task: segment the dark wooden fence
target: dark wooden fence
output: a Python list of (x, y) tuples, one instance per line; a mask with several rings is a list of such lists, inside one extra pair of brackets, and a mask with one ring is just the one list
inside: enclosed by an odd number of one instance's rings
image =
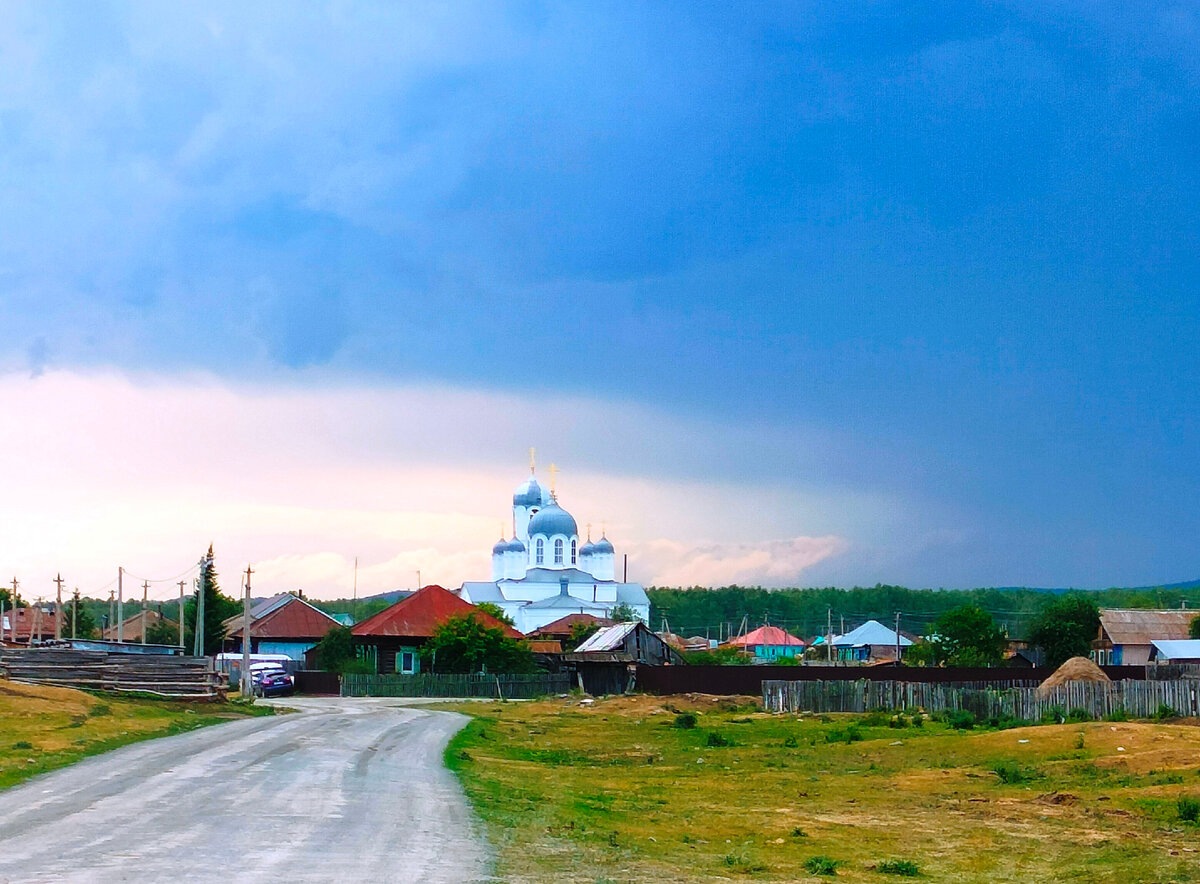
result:
[(1096, 719), (1122, 710), (1132, 717), (1150, 717), (1166, 706), (1183, 717), (1200, 715), (1200, 680), (1190, 679), (1175, 681), (1138, 681), (1133, 679), (1109, 683), (1069, 682), (1052, 689), (1044, 696), (1040, 695), (1035, 682), (1001, 688), (981, 683), (923, 683), (891, 681), (767, 681), (763, 683), (764, 709), (776, 712), (864, 712), (875, 709), (897, 709), (920, 708), (928, 712), (967, 710), (981, 718), (1010, 717), (1037, 721), (1046, 713), (1082, 709)]
[[(765, 681), (867, 681), (871, 682), (900, 681), (915, 683), (978, 683), (998, 687), (1042, 682), (1055, 670), (1048, 668), (997, 668), (878, 666), (840, 666), (810, 665), (796, 666), (748, 665), (744, 666), (720, 665), (654, 666), (638, 665), (636, 681), (637, 690), (654, 694), (702, 693), (722, 695), (761, 695)], [(1146, 668), (1138, 665), (1101, 667), (1112, 680), (1146, 679)]]
[(315, 670), (300, 670), (295, 673), (295, 688), (297, 693), (313, 695), (339, 696), (341, 689), (340, 677), (337, 673)]
[(90, 690), (150, 694), (166, 698), (205, 700), (223, 696), (224, 679), (213, 670), (212, 661), (204, 657), (192, 657), (117, 653), (46, 648), (21, 650), (0, 649), (0, 674), (14, 681)]
[(572, 687), (570, 674), (542, 674), (529, 675), (453, 674), (389, 675), (346, 674), (342, 676), (341, 695), (345, 697), (425, 697), (528, 699), (547, 695), (567, 693)]

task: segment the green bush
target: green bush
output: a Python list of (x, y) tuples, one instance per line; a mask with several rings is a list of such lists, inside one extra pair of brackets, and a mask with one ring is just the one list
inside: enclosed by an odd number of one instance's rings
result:
[(1123, 707), (1119, 707), (1103, 717), (1103, 721), (1114, 722), (1125, 722), (1130, 720), (1129, 714)]
[(1176, 802), (1176, 811), (1178, 819), (1185, 822), (1197, 822), (1200, 818), (1200, 800), (1192, 796), (1180, 796)]
[(12, 748), (15, 750), (26, 750), (34, 748), (31, 743), (27, 741), (20, 741), (13, 744)]
[(872, 727), (880, 727), (888, 725), (891, 717), (887, 711), (877, 709), (866, 714), (860, 721), (863, 726)]
[(825, 739), (827, 743), (832, 743), (843, 742), (848, 743), (861, 741), (863, 738), (860, 728), (856, 724), (852, 724), (845, 728), (834, 727), (825, 733)]
[(1012, 717), (1006, 714), (1001, 716), (993, 716), (986, 721), (989, 728), (1002, 730), (1028, 726), (1032, 723), (1025, 719)]
[(839, 861), (823, 856), (813, 856), (805, 861), (804, 867), (807, 872), (812, 875), (835, 876), (837, 873), (837, 868), (843, 864)]
[(705, 745), (709, 747), (727, 747), (732, 745), (731, 741), (718, 732), (712, 731), (707, 733), (705, 741)]
[(672, 726), (679, 729), (694, 729), (697, 724), (697, 717), (692, 713), (681, 713), (675, 716)]
[(946, 724), (951, 728), (957, 730), (964, 730), (973, 729), (976, 723), (976, 718), (974, 714), (966, 710), (954, 710), (946, 713), (945, 720)]
[(1081, 723), (1088, 722), (1093, 720), (1093, 716), (1088, 710), (1081, 708), (1074, 708), (1067, 713), (1066, 720), (1067, 723)]
[(1179, 714), (1174, 708), (1166, 704), (1160, 704), (1152, 717), (1156, 720), (1162, 721), (1163, 720), (1178, 718)]
[(916, 877), (920, 875), (919, 868), (916, 863), (906, 860), (885, 860), (876, 865), (875, 870), (880, 873), (908, 877)]
[(996, 774), (1002, 784), (1015, 785), (1026, 783), (1041, 776), (1040, 772), (1033, 768), (1023, 768), (1013, 762), (1000, 762), (992, 767), (992, 772)]
[(1040, 719), (1040, 724), (1061, 724), (1065, 722), (1066, 718), (1066, 713), (1062, 706), (1055, 705), (1047, 708), (1043, 712)]

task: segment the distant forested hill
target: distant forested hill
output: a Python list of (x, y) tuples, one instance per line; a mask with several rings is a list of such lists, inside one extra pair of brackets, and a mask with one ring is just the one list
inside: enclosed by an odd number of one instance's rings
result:
[[(738, 631), (744, 617), (750, 630), (766, 623), (778, 625), (807, 640), (825, 633), (829, 617), (836, 633), (872, 619), (894, 626), (896, 612), (901, 612), (901, 632), (922, 635), (928, 625), (946, 610), (970, 602), (987, 609), (1015, 637), (1023, 637), (1030, 623), (1048, 596), (1064, 590), (1017, 588), (984, 588), (968, 590), (916, 590), (898, 586), (878, 585), (873, 587), (789, 589), (768, 590), (760, 587), (680, 588), (651, 587), (647, 590), (651, 601), (651, 626), (661, 629), (664, 619), (672, 632), (685, 635), (706, 635), (715, 639)], [(1101, 607), (1178, 608), (1183, 603), (1200, 610), (1200, 580), (1166, 587), (1146, 588), (1116, 588), (1086, 593)]]

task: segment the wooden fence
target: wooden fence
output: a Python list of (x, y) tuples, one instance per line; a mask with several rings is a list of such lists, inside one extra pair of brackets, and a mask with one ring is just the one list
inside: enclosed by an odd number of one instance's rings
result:
[(48, 648), (19, 649), (0, 649), (0, 674), (14, 681), (90, 690), (148, 694), (175, 699), (212, 699), (223, 695), (224, 685), (222, 677), (214, 671), (209, 658), (116, 653)]
[(567, 693), (572, 687), (569, 673), (549, 674), (542, 673), (528, 675), (452, 674), (387, 675), (346, 674), (342, 676), (341, 695), (345, 697), (424, 697), (530, 699), (544, 695)]
[(1046, 696), (1040, 696), (1034, 683), (999, 689), (976, 683), (939, 684), (903, 682), (876, 682), (764, 681), (763, 686), (764, 709), (775, 712), (864, 712), (876, 709), (898, 709), (921, 708), (928, 712), (968, 710), (980, 718), (1008, 717), (1037, 721), (1046, 713), (1084, 710), (1094, 719), (1122, 711), (1133, 717), (1151, 717), (1164, 706), (1183, 716), (1200, 716), (1200, 680), (1185, 679), (1174, 681), (1121, 681), (1109, 683), (1069, 682), (1052, 689)]

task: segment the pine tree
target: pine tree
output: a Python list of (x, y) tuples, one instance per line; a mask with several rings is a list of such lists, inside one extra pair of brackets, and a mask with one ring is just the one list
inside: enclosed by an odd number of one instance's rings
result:
[[(62, 637), (68, 639), (73, 637), (81, 639), (88, 639), (93, 638), (96, 632), (96, 623), (86, 605), (81, 602), (76, 591), (74, 604), (69, 601), (62, 606), (62, 616), (63, 624), (61, 630)], [(72, 621), (76, 607), (78, 611), (78, 623), (73, 627)]]
[[(221, 593), (214, 565), (213, 547), (211, 543), (202, 564), (200, 577), (201, 591), (204, 595), (204, 655), (209, 656), (220, 653), (225, 635), (224, 621), (238, 613), (239, 607), (237, 601)], [(196, 621), (196, 603), (194, 598), (187, 602), (185, 610), (186, 635), (194, 638)]]

